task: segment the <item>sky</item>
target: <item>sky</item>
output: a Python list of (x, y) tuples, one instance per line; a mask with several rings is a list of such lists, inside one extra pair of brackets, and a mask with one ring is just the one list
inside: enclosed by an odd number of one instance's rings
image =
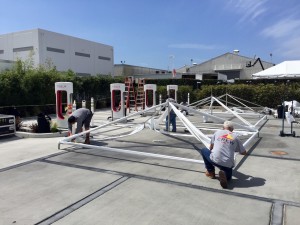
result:
[(3, 34), (39, 28), (113, 46), (114, 50), (114, 63), (119, 64), (125, 60), (125, 64), (162, 69), (168, 69), (177, 68), (194, 63), (201, 63), (234, 50), (239, 50), (239, 54), (253, 59), (259, 57), (261, 60), (277, 64), (286, 60), (300, 60), (300, 0), (294, 0), (0, 0), (0, 34)]

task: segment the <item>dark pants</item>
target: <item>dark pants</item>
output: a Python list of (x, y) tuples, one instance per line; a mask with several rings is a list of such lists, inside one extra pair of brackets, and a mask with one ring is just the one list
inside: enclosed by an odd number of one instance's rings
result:
[[(172, 124), (172, 132), (176, 132), (176, 114), (174, 113), (170, 113), (170, 124)], [(166, 130), (168, 130), (168, 115), (166, 118)]]
[(227, 179), (227, 180), (231, 180), (232, 176), (232, 168), (228, 168), (228, 167), (221, 166), (213, 162), (210, 158), (211, 151), (209, 149), (205, 148), (204, 148), (202, 149), (201, 150), (201, 154), (203, 158), (205, 166), (207, 170), (207, 171), (211, 172), (215, 171), (215, 166), (219, 168), (219, 169), (224, 171), (226, 175)]
[(90, 110), (90, 112), (87, 116), (83, 122), (82, 127), (84, 124), (84, 126), (87, 131), (90, 127), (90, 123), (92, 119), (93, 115), (93, 114)]

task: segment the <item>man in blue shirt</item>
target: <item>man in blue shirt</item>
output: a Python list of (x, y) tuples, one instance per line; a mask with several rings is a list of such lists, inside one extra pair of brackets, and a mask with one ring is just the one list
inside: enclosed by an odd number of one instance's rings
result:
[[(171, 123), (172, 127), (172, 132), (176, 132), (176, 114), (173, 109), (170, 109), (169, 116), (170, 114), (170, 118), (169, 120), (168, 115), (166, 117), (166, 131), (170, 130), (169, 129), (169, 123), (168, 123), (170, 119), (170, 125)], [(167, 101), (168, 101), (172, 103), (176, 103), (177, 102), (173, 99), (168, 97)], [(168, 107), (170, 107), (169, 105)]]
[(232, 177), (232, 169), (234, 166), (234, 152), (238, 152), (243, 155), (246, 155), (247, 152), (244, 147), (242, 143), (238, 138), (236, 133), (233, 133), (233, 124), (229, 121), (225, 121), (223, 125), (223, 130), (219, 130), (215, 132), (211, 139), (211, 141), (209, 149), (205, 148), (201, 149), (201, 153), (207, 170), (205, 174), (210, 178), (215, 178), (215, 166), (220, 169), (219, 174), (220, 185), (224, 188), (227, 188), (228, 184)]

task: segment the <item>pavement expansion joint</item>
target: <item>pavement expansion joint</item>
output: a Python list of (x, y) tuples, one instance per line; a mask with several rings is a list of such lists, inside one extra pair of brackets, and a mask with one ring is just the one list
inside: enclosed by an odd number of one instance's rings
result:
[(258, 196), (254, 195), (235, 192), (234, 192), (230, 190), (218, 189), (187, 183), (186, 183), (159, 178), (140, 175), (130, 173), (126, 173), (118, 171), (115, 171), (97, 168), (66, 163), (57, 162), (49, 160), (45, 159), (47, 160), (43, 160), (43, 162), (57, 165), (80, 169), (106, 173), (111, 174), (118, 175), (123, 177), (134, 178), (149, 181), (160, 183), (162, 183), (179, 186), (189, 188), (201, 190), (211, 192), (224, 194), (243, 198), (252, 199), (265, 202), (273, 203), (277, 202), (282, 204), (300, 207), (300, 202), (283, 201), (278, 199), (271, 198)]
[(290, 158), (284, 157), (281, 155), (276, 156), (274, 155), (275, 156), (271, 155), (260, 155), (251, 153), (251, 155), (249, 156), (254, 157), (259, 157), (273, 159), (283, 160), (292, 161), (300, 161), (300, 159), (298, 158)]
[(284, 204), (280, 202), (276, 201), (272, 204), (272, 206), (270, 220), (271, 220), (270, 225), (281, 225), (283, 220), (283, 212)]
[(38, 225), (42, 225), (51, 224), (66, 216), (76, 210), (87, 204), (95, 199), (109, 191), (129, 179), (129, 177), (122, 177), (93, 193), (78, 201), (73, 204), (72, 204), (58, 212), (52, 215), (37, 223), (35, 224)]
[(13, 169), (26, 165), (46, 159), (57, 156), (62, 155), (67, 153), (65, 152), (58, 152), (60, 153), (56, 153), (49, 155), (38, 158), (24, 162), (20, 163), (10, 166), (3, 168), (0, 169), (0, 173), (3, 172)]

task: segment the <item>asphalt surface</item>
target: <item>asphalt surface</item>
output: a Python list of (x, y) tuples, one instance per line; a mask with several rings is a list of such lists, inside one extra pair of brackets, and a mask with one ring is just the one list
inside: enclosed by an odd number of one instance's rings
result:
[[(105, 145), (105, 147), (200, 160), (202, 159), (198, 151), (204, 145), (188, 134), (178, 120), (177, 133), (158, 132), (146, 128), (135, 134), (129, 135), (136, 125), (144, 122), (148, 118), (142, 116), (122, 124), (117, 124), (101, 129), (93, 134), (90, 144), (99, 148), (83, 148), (79, 146), (62, 145), (58, 150), (58, 142), (62, 137), (21, 138), (16, 136), (0, 138), (0, 224), (7, 225), (14, 224), (25, 225), (30, 224), (93, 225), (97, 224), (136, 225), (150, 224), (158, 225), (222, 224), (226, 225), (239, 224), (246, 225), (250, 224), (293, 225), (300, 224), (299, 214), (300, 210), (300, 125), (293, 126), (297, 137), (288, 136), (284, 137), (279, 136), (283, 120), (268, 116), (268, 119), (261, 122), (259, 136), (254, 139), (248, 149), (250, 154), (244, 157), (238, 154), (232, 180), (227, 190), (220, 186), (218, 179), (210, 179), (205, 176), (204, 164), (109, 151), (100, 148)], [(108, 122), (109, 109), (95, 112), (94, 125), (100, 125)], [(187, 117), (195, 124), (202, 126), (201, 121), (194, 116)], [(285, 123), (285, 133), (289, 134), (290, 130), (289, 124)], [(244, 142), (247, 137), (240, 137)], [(160, 131), (165, 127), (162, 123)]]

